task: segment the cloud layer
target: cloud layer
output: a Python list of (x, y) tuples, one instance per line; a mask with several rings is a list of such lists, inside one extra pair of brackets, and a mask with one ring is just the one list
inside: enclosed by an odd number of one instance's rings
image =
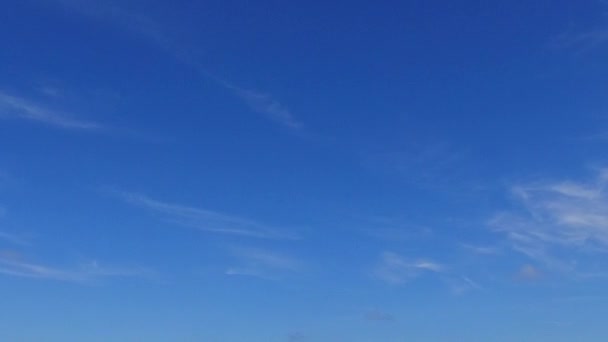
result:
[[(499, 213), (489, 222), (494, 231), (505, 235), (513, 249), (550, 267), (565, 269), (573, 268), (576, 263), (574, 252), (590, 253), (608, 250), (608, 195), (605, 190), (608, 183), (608, 169), (597, 170), (596, 178), (586, 182), (564, 181), (531, 185), (519, 185), (511, 189), (519, 209)], [(561, 257), (566, 255), (570, 258), (566, 260)]]

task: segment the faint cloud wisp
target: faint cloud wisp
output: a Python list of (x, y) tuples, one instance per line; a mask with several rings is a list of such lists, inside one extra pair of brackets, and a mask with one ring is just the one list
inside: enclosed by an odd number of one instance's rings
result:
[(262, 114), (271, 120), (289, 129), (298, 130), (302, 129), (304, 126), (301, 122), (297, 120), (291, 111), (285, 106), (268, 94), (237, 87), (224, 82), (221, 82), (226, 88), (231, 90), (241, 99), (254, 111)]
[(149, 16), (126, 9), (112, 3), (86, 0), (50, 0), (81, 14), (108, 20), (112, 24), (133, 33), (137, 34), (146, 39), (151, 43), (173, 55), (178, 62), (193, 68), (200, 76), (217, 84), (229, 90), (252, 110), (263, 115), (270, 120), (292, 130), (300, 130), (305, 127), (286, 106), (269, 94), (236, 86), (222, 78), (215, 76), (200, 63), (196, 61), (192, 49), (176, 44), (174, 39), (157, 23)]
[(143, 277), (150, 277), (155, 273), (150, 270), (143, 268), (121, 268), (100, 266), (96, 261), (90, 262), (71, 269), (65, 268), (58, 268), (41, 264), (26, 261), (20, 253), (11, 251), (0, 251), (0, 274), (19, 277), (38, 279), (75, 282), (90, 282), (104, 278), (120, 278)]
[(381, 261), (377, 266), (374, 273), (377, 278), (389, 284), (402, 284), (414, 279), (424, 273), (440, 273), (444, 271), (444, 266), (433, 261), (421, 259), (415, 260), (408, 260), (393, 252), (384, 252), (381, 257)]
[(52, 110), (30, 100), (23, 98), (11, 95), (0, 90), (0, 118), (9, 119), (18, 119), (42, 123), (61, 128), (77, 130), (98, 130), (103, 128), (103, 125), (95, 122), (78, 120), (59, 112)]
[(497, 233), (504, 234), (514, 250), (542, 263), (549, 268), (565, 271), (572, 270), (576, 263), (576, 257), (582, 253), (608, 252), (608, 196), (606, 189), (608, 182), (608, 169), (599, 169), (594, 180), (584, 182), (566, 181), (513, 187), (511, 191), (521, 209), (501, 212), (490, 221), (490, 226)]
[(240, 265), (228, 268), (225, 272), (226, 275), (233, 276), (249, 276), (267, 279), (276, 279), (287, 273), (292, 273), (300, 271), (303, 266), (302, 262), (290, 256), (262, 249), (254, 248), (234, 248), (231, 252)]
[(214, 211), (159, 201), (140, 194), (116, 191), (111, 192), (115, 194), (128, 203), (163, 215), (166, 220), (173, 223), (211, 233), (232, 235), (266, 239), (281, 239), (292, 240), (300, 238), (293, 233), (285, 232), (255, 221)]

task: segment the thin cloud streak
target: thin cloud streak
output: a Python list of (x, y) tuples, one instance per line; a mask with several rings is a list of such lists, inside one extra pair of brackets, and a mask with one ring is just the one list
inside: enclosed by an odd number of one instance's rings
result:
[(501, 253), (501, 249), (499, 247), (487, 246), (479, 246), (467, 244), (461, 244), (461, 247), (466, 250), (474, 254), (480, 255), (484, 255), (488, 256), (493, 255), (497, 255)]
[(446, 277), (442, 279), (449, 287), (452, 293), (456, 295), (462, 295), (468, 292), (475, 290), (483, 290), (483, 287), (474, 281), (470, 278), (465, 276), (454, 276), (450, 277)]
[(476, 290), (482, 290), (483, 287), (468, 277), (455, 272), (444, 265), (434, 261), (426, 259), (411, 259), (405, 258), (395, 253), (389, 251), (382, 253), (380, 262), (375, 267), (373, 274), (376, 278), (390, 285), (402, 285), (426, 276), (433, 276), (438, 280), (447, 286), (451, 293), (455, 295), (462, 295), (468, 292)]
[(101, 124), (94, 122), (77, 120), (63, 114), (44, 107), (32, 101), (11, 95), (0, 90), (0, 118), (11, 119), (18, 119), (42, 123), (66, 129), (83, 130), (97, 130), (103, 128)]
[(82, 276), (78, 274), (57, 269), (41, 265), (12, 260), (0, 259), (0, 274), (12, 276), (31, 278), (48, 279), (66, 281), (80, 281), (84, 280)]
[(21, 259), (18, 255), (5, 253), (0, 253), (0, 274), (10, 276), (39, 279), (74, 282), (85, 282), (92, 281), (103, 278), (120, 278), (143, 277), (149, 277), (155, 273), (151, 271), (143, 268), (108, 268), (99, 266), (97, 262), (89, 263), (73, 269), (63, 269), (35, 263), (27, 262)]
[(290, 256), (263, 249), (255, 248), (233, 248), (232, 253), (239, 265), (235, 267), (231, 267), (226, 270), (225, 275), (232, 276), (251, 276), (271, 280), (275, 280), (288, 273), (292, 273), (300, 271), (303, 266), (302, 262)]
[(381, 261), (377, 266), (374, 273), (377, 278), (389, 284), (402, 284), (412, 280), (418, 277), (424, 273), (440, 273), (444, 271), (445, 267), (438, 263), (428, 260), (421, 259), (415, 260), (406, 259), (395, 253), (391, 252), (384, 252), (381, 257)]
[(165, 220), (182, 226), (193, 228), (210, 233), (231, 235), (265, 239), (274, 239), (291, 240), (300, 239), (297, 235), (290, 233), (281, 231), (255, 221), (214, 211), (159, 201), (140, 194), (124, 192), (114, 192), (127, 203), (153, 211), (164, 215)]
[(238, 87), (222, 81), (221, 84), (232, 91), (238, 97), (242, 100), (254, 111), (262, 114), (271, 120), (287, 128), (295, 130), (300, 130), (304, 128), (304, 126), (301, 122), (297, 120), (293, 113), (285, 106), (268, 94)]
[(190, 49), (178, 46), (158, 24), (148, 16), (130, 11), (113, 4), (108, 3), (102, 4), (97, 1), (83, 0), (50, 0), (82, 14), (108, 20), (112, 23), (128, 31), (139, 35), (145, 38), (153, 44), (171, 54), (179, 62), (192, 68), (202, 77), (212, 81), (230, 91), (253, 111), (261, 114), (268, 119), (289, 129), (299, 131), (305, 127), (287, 107), (271, 95), (260, 91), (242, 88), (212, 74), (203, 65), (196, 61)]

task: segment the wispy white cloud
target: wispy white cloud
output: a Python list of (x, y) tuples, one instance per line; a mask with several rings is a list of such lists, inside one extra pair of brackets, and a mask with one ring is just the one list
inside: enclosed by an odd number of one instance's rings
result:
[(499, 247), (493, 246), (480, 246), (468, 244), (461, 244), (461, 247), (466, 250), (478, 255), (497, 255), (501, 253), (501, 249)]
[(290, 129), (297, 130), (303, 129), (305, 127), (286, 106), (281, 103), (271, 95), (269, 94), (247, 89), (240, 88), (225, 82), (220, 82), (227, 88), (234, 92), (234, 94), (246, 103), (252, 110), (261, 114), (273, 121), (281, 125)]
[[(601, 195), (602, 189), (595, 186), (591, 186), (573, 183), (571, 182), (561, 182), (563, 183), (554, 184), (549, 187), (549, 190), (561, 195), (568, 196), (574, 198), (584, 199), (589, 200), (593, 200), (598, 199)], [(524, 193), (520, 193), (520, 195), (527, 196), (524, 189)], [(520, 188), (515, 190), (521, 190)]]
[(128, 203), (163, 215), (165, 220), (184, 226), (211, 233), (232, 235), (266, 239), (286, 239), (290, 240), (300, 238), (292, 233), (280, 230), (252, 220), (225, 214), (210, 210), (169, 203), (150, 198), (144, 195), (117, 191), (112, 191)]
[(483, 290), (483, 287), (475, 281), (470, 278), (466, 276), (451, 275), (445, 274), (440, 278), (448, 287), (453, 295), (462, 295), (472, 291), (479, 290)]
[(577, 264), (573, 258), (564, 259), (559, 255), (586, 252), (608, 251), (608, 196), (605, 189), (608, 184), (608, 169), (599, 169), (595, 179), (585, 182), (568, 181), (518, 186), (512, 187), (512, 194), (522, 209), (502, 212), (498, 214), (489, 222), (494, 231), (505, 235), (514, 250), (536, 260), (553, 269), (572, 270)]
[(396, 253), (390, 252), (384, 252), (379, 263), (374, 270), (374, 275), (379, 279), (390, 284), (402, 284), (414, 279), (426, 273), (441, 273), (445, 270), (444, 266), (431, 260), (419, 259), (412, 260), (404, 258)]
[(268, 279), (275, 279), (287, 273), (291, 273), (301, 271), (303, 267), (303, 263), (299, 260), (287, 255), (263, 249), (255, 248), (233, 248), (232, 251), (233, 256), (238, 264), (237, 266), (228, 268), (225, 272), (226, 275), (235, 276), (250, 276)]
[(374, 269), (373, 275), (378, 279), (390, 285), (402, 285), (421, 277), (432, 276), (438, 281), (444, 284), (453, 295), (462, 295), (471, 291), (482, 290), (482, 286), (467, 276), (462, 275), (456, 270), (448, 267), (443, 264), (427, 259), (409, 259), (392, 252), (385, 252), (381, 254), (381, 259)]
[(215, 76), (195, 58), (191, 46), (176, 44), (174, 37), (167, 33), (166, 29), (160, 25), (148, 15), (124, 8), (115, 3), (86, 0), (50, 0), (79, 13), (105, 20), (129, 32), (137, 34), (151, 43), (173, 55), (179, 62), (192, 68), (202, 77), (215, 83), (230, 91), (247, 105), (250, 109), (279, 124), (289, 129), (296, 130), (302, 130), (304, 126), (287, 107), (271, 95), (260, 91), (238, 87), (222, 78)]
[(156, 272), (150, 268), (138, 266), (118, 266), (102, 264), (96, 260), (92, 260), (79, 266), (78, 271), (88, 277), (95, 278), (106, 277), (123, 278), (138, 277), (149, 278), (155, 276)]
[(48, 279), (66, 281), (83, 281), (84, 279), (81, 274), (32, 263), (4, 258), (0, 258), (0, 273), (5, 275), (31, 278)]
[(9, 276), (62, 281), (79, 282), (88, 282), (98, 280), (104, 278), (120, 278), (143, 277), (150, 277), (155, 273), (150, 270), (143, 268), (125, 268), (107, 267), (101, 266), (95, 261), (77, 266), (73, 268), (59, 268), (27, 261), (19, 253), (8, 251), (0, 251), (0, 273)]
[(79, 120), (60, 112), (45, 107), (31, 100), (19, 97), (0, 91), (0, 118), (9, 119), (18, 119), (41, 123), (66, 129), (83, 130), (99, 130), (104, 126), (96, 122)]

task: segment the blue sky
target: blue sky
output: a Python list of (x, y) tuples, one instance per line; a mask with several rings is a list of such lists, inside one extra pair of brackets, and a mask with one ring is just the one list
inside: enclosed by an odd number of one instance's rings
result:
[(601, 318), (608, 314), (608, 162), (606, 152), (608, 141), (608, 4), (604, 1), (432, 1), (382, 2), (193, 1), (27, 0), (6, 2), (0, 12), (0, 288), (0, 340), (7, 341), (212, 341), (222, 342), (375, 341), (604, 341), (608, 331)]

